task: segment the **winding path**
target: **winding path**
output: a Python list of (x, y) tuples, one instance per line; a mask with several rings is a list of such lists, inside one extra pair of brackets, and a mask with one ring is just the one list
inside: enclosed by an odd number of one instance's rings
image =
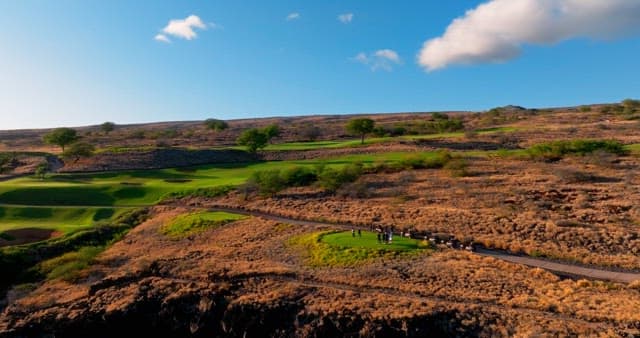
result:
[[(640, 281), (640, 273), (612, 271), (581, 266), (573, 264), (559, 262), (525, 256), (510, 254), (506, 252), (482, 248), (473, 253), (481, 256), (490, 257), (513, 263), (534, 267), (541, 268), (561, 276), (573, 278), (584, 278), (625, 283), (629, 283), (635, 281)], [(313, 221), (296, 219), (258, 211), (241, 209), (239, 208), (217, 207), (192, 206), (176, 204), (161, 204), (157, 206), (164, 206), (191, 209), (206, 209), (210, 211), (221, 211), (257, 217), (274, 221), (295, 225), (320, 228), (337, 228), (349, 230), (359, 226), (353, 225)], [(20, 207), (43, 208), (75, 208), (102, 207), (100, 206), (58, 206), (46, 205), (38, 206), (26, 205), (4, 204), (0, 203), (0, 207)], [(122, 205), (118, 206), (103, 206), (106, 208), (130, 208), (151, 207), (151, 205)]]
[[(625, 283), (629, 283), (640, 279), (640, 273), (610, 271), (588, 267), (565, 263), (557, 262), (525, 256), (515, 255), (505, 252), (480, 248), (473, 253), (483, 256), (491, 257), (510, 262), (544, 269), (561, 276), (575, 278), (584, 278)], [(223, 211), (251, 216), (259, 217), (279, 222), (303, 226), (326, 227), (346, 229), (349, 230), (355, 227), (354, 225), (338, 224), (294, 219), (275, 215), (257, 211), (249, 211), (241, 209), (231, 208), (208, 208), (212, 211)]]

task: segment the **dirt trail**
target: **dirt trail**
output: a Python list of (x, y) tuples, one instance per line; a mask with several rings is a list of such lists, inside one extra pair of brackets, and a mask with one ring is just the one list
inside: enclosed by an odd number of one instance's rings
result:
[[(579, 277), (625, 283), (629, 283), (640, 279), (640, 273), (622, 272), (610, 271), (551, 261), (524, 256), (515, 255), (499, 251), (484, 249), (480, 249), (473, 253), (483, 256), (491, 257), (514, 263), (541, 268), (562, 276), (573, 277)], [(223, 211), (258, 217), (280, 222), (303, 226), (340, 228), (349, 230), (358, 227), (354, 225), (326, 223), (313, 221), (301, 220), (288, 218), (256, 211), (250, 211), (232, 208), (211, 208), (210, 211)]]
[[(491, 257), (510, 262), (544, 269), (560, 276), (584, 278), (625, 283), (629, 283), (640, 279), (640, 273), (612, 271), (580, 266), (572, 264), (557, 262), (525, 256), (514, 255), (506, 252), (486, 249), (479, 249), (474, 253), (482, 256)], [(355, 225), (332, 223), (295, 219), (257, 211), (237, 208), (221, 207), (210, 207), (163, 204), (161, 206), (172, 206), (190, 209), (206, 209), (210, 211), (221, 211), (257, 217), (279, 222), (308, 227), (323, 228), (338, 228), (348, 230), (355, 228), (363, 228)], [(97, 206), (30, 206), (28, 207), (65, 208), (72, 208), (95, 207)], [(141, 205), (122, 205), (118, 206), (108, 206), (114, 208), (134, 208), (145, 207)], [(15, 207), (19, 205), (5, 204), (0, 203), (0, 207)]]

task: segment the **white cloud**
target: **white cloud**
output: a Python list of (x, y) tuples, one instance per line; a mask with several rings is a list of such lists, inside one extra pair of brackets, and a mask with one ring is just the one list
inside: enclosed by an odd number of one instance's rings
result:
[[(206, 29), (207, 27), (199, 17), (195, 15), (191, 15), (184, 19), (178, 19), (170, 20), (166, 27), (161, 31), (168, 35), (189, 40), (191, 40), (197, 37), (197, 32), (193, 29)], [(163, 36), (167, 39), (167, 36), (163, 34), (158, 34)], [(158, 36), (156, 36), (156, 40), (163, 41), (163, 40), (158, 39)]]
[(496, 62), (503, 62), (520, 56), (522, 46), (527, 44), (546, 45), (553, 44), (573, 38), (583, 37), (597, 39), (607, 39), (640, 32), (640, 1), (636, 0), (492, 0), (466, 12), (464, 16), (456, 19), (449, 25), (442, 36), (426, 41), (418, 56), (418, 63), (429, 71), (440, 69), (453, 64), (470, 64)]
[(346, 14), (341, 14), (338, 16), (338, 20), (341, 22), (346, 24), (352, 22), (354, 15), (353, 13), (344, 13)]
[(374, 71), (381, 69), (381, 70), (390, 71), (392, 70), (394, 65), (398, 65), (402, 63), (398, 53), (393, 50), (389, 49), (382, 49), (368, 54), (363, 52), (357, 54), (352, 60), (368, 66)]
[(155, 40), (160, 42), (169, 43), (171, 42), (166, 35), (162, 34), (157, 34), (154, 38)]
[(296, 12), (294, 12), (287, 15), (286, 20), (287, 21), (291, 21), (300, 19), (301, 17), (300, 13)]

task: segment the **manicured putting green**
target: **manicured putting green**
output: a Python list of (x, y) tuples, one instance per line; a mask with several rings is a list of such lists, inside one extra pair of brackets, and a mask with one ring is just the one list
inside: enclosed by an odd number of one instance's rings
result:
[(382, 258), (392, 259), (416, 254), (427, 253), (431, 251), (429, 244), (424, 242), (405, 238), (394, 237), (391, 244), (385, 244), (378, 242), (376, 233), (368, 232), (362, 232), (362, 237), (353, 237), (350, 231), (344, 232), (319, 232), (293, 237), (288, 243), (294, 247), (301, 248), (305, 253), (307, 264), (314, 267), (333, 266), (355, 266)]
[(321, 237), (322, 242), (330, 245), (342, 248), (366, 248), (381, 249), (391, 251), (408, 251), (426, 248), (429, 246), (421, 241), (408, 238), (401, 237), (397, 235), (392, 236), (392, 240), (389, 244), (378, 242), (377, 233), (365, 231), (363, 231), (361, 237), (359, 237), (356, 230), (355, 238), (350, 231), (326, 234)]
[(239, 220), (247, 218), (247, 216), (224, 212), (213, 212), (201, 211), (180, 215), (173, 219), (170, 223), (166, 224), (160, 228), (160, 232), (171, 238), (177, 239), (203, 231), (209, 228), (216, 227)]

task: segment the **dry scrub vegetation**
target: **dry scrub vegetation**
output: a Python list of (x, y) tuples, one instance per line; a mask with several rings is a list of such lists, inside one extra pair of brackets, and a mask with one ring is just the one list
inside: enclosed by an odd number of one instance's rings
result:
[(411, 229), (450, 233), (460, 238), (470, 237), (488, 247), (595, 265), (633, 269), (640, 269), (640, 239), (638, 229), (640, 219), (638, 179), (635, 173), (640, 166), (640, 160), (633, 156), (616, 157), (605, 153), (596, 153), (583, 156), (570, 156), (555, 162), (533, 161), (508, 157), (496, 158), (475, 157), (466, 160), (465, 175), (452, 175), (451, 170), (422, 170), (364, 175), (356, 182), (344, 188), (336, 194), (327, 194), (316, 188), (290, 188), (271, 198), (255, 198), (247, 201), (233, 194), (207, 203), (218, 205), (239, 206), (292, 217), (367, 225), (372, 224), (393, 225), (400, 229)]
[[(550, 273), (463, 252), (446, 250), (412, 257), (382, 257), (356, 267), (312, 267), (306, 264), (304, 254), (286, 245), (292, 238), (331, 229), (293, 226), (257, 218), (243, 219), (178, 240), (167, 238), (158, 231), (162, 226), (187, 210), (157, 208), (153, 218), (135, 229), (122, 241), (108, 249), (96, 259), (96, 263), (74, 282), (55, 280), (46, 283), (22, 298), (16, 298), (0, 317), (0, 336), (54, 331), (69, 336), (84, 334), (98, 336), (137, 332), (160, 336), (179, 335), (245, 335), (250, 336), (283, 335), (315, 336), (357, 334), (371, 336), (437, 335), (446, 336), (478, 336), (587, 335), (616, 336), (639, 329), (640, 313), (629, 309), (640, 309), (640, 292), (631, 286), (582, 280), (561, 280)], [(130, 318), (136, 318), (139, 328), (131, 331)]]

